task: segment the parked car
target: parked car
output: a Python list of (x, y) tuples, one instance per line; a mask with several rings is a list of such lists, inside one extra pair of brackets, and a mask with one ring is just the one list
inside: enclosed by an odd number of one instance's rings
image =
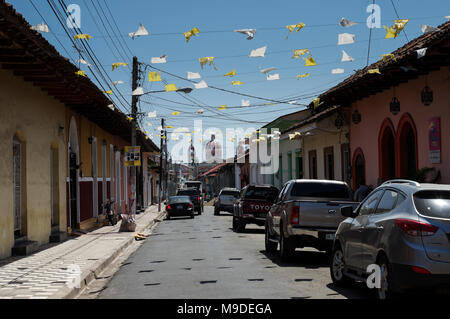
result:
[(339, 224), (346, 218), (339, 214), (339, 209), (344, 206), (355, 207), (359, 204), (352, 201), (352, 191), (346, 183), (341, 181), (300, 179), (288, 181), (284, 186), (267, 216), (265, 227), (265, 248), (267, 252), (277, 252), (278, 242), (280, 246), (279, 254), (282, 260), (289, 260), (296, 248), (311, 247), (321, 250), (331, 252), (334, 236)]
[(450, 185), (425, 184), (404, 180), (393, 180), (384, 183), (373, 191), (354, 211), (352, 207), (341, 207), (341, 214), (347, 218), (339, 225), (334, 242), (332, 259), (330, 269), (332, 280), (337, 285), (344, 285), (353, 279), (362, 280), (368, 276), (367, 267), (374, 264), (378, 265), (381, 272), (381, 283), (380, 288), (376, 288), (376, 296), (382, 299), (390, 297), (394, 294), (412, 288), (421, 288), (438, 287), (442, 285), (450, 288)]
[(234, 231), (239, 232), (244, 231), (247, 224), (255, 224), (260, 226), (264, 226), (267, 214), (278, 195), (279, 189), (271, 185), (257, 185), (251, 184), (246, 186), (242, 189), (239, 197), (234, 204), (233, 211), (233, 217), (232, 226)]
[(218, 197), (214, 203), (214, 215), (220, 215), (220, 211), (225, 211), (230, 213), (233, 214), (234, 204), (239, 197), (240, 193), (239, 189), (233, 188), (228, 188), (226, 187), (221, 190), (218, 196)]
[(167, 212), (166, 218), (169, 219), (172, 217), (179, 216), (189, 216), (194, 219), (194, 206), (189, 196), (171, 196), (166, 203), (166, 214)]
[(196, 188), (187, 188), (185, 189), (179, 189), (177, 192), (177, 196), (189, 196), (194, 206), (194, 209), (200, 216), (203, 210), (203, 204), (202, 197), (200, 191)]

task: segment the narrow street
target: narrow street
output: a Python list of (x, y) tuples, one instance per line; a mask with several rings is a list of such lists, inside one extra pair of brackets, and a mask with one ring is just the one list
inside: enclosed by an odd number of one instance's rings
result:
[(225, 212), (218, 216), (213, 216), (213, 207), (207, 205), (203, 214), (192, 219), (184, 218), (165, 220), (160, 223), (146, 242), (126, 260), (98, 298), (162, 298), (166, 299), (181, 298), (197, 299), (224, 298), (279, 298), (288, 299), (371, 298), (371, 292), (361, 284), (349, 289), (336, 288), (332, 285), (329, 273), (327, 254), (313, 250), (298, 250), (293, 261), (289, 264), (281, 263), (277, 255), (267, 255), (264, 250), (264, 229), (255, 225), (248, 225), (244, 233), (236, 233), (231, 230), (231, 216)]

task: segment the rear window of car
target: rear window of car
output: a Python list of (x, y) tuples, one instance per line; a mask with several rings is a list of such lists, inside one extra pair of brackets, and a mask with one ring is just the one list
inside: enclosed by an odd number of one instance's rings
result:
[(306, 182), (300, 183), (295, 183), (291, 191), (290, 195), (294, 197), (299, 197), (322, 198), (340, 199), (351, 200), (351, 195), (349, 189), (346, 185), (341, 184), (327, 183), (314, 182), (310, 183)]
[(190, 200), (189, 196), (173, 196), (175, 197), (170, 197), (169, 199), (169, 203), (181, 203), (190, 201)]
[(237, 191), (222, 191), (220, 195), (220, 196), (225, 195), (233, 196), (237, 198), (237, 196), (238, 198), (240, 193)]
[(413, 198), (416, 208), (420, 214), (431, 217), (445, 218), (448, 219), (450, 218), (450, 191), (421, 191), (414, 194)]
[(250, 199), (265, 200), (269, 202), (274, 202), (278, 195), (278, 190), (273, 188), (263, 188), (253, 187), (248, 189), (247, 188), (244, 199)]
[(179, 190), (177, 193), (177, 195), (186, 195), (191, 196), (198, 195), (198, 190), (193, 189), (191, 190)]

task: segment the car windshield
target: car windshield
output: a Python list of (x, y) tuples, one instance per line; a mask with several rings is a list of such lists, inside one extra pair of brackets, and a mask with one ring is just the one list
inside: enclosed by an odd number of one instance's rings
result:
[(445, 218), (450, 219), (450, 191), (421, 191), (413, 195), (415, 205), (419, 213), (426, 216), (432, 217)]
[(169, 198), (169, 203), (171, 204), (178, 203), (182, 203), (189, 202), (190, 200), (189, 196), (174, 196)]
[(319, 198), (342, 199), (348, 200), (352, 198), (348, 187), (344, 184), (331, 183), (311, 182), (299, 182), (294, 185), (291, 191), (291, 197), (302, 197)]
[(184, 195), (193, 196), (198, 195), (198, 190), (194, 189), (188, 189), (186, 190), (179, 190), (177, 193), (177, 195)]
[(239, 193), (240, 195), (239, 191), (222, 191), (220, 195), (221, 196), (227, 195), (228, 196), (232, 196), (236, 198), (239, 197)]
[(278, 190), (271, 188), (264, 187), (264, 188), (260, 187), (260, 188), (256, 187), (252, 187), (247, 190), (245, 194), (245, 199), (252, 199), (265, 200), (270, 202), (274, 202), (278, 195)]

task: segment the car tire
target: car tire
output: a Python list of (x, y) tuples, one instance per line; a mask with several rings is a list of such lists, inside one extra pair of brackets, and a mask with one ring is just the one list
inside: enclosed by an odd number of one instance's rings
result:
[(194, 219), (194, 214), (191, 214), (190, 217), (192, 219)]
[(343, 271), (345, 266), (344, 255), (342, 249), (338, 246), (332, 251), (330, 265), (330, 273), (333, 284), (339, 287), (344, 287), (348, 286), (351, 282), (352, 280), (348, 277), (345, 275)]
[(280, 245), (280, 257), (282, 261), (290, 261), (294, 255), (295, 247), (293, 242), (292, 239), (288, 238), (285, 237), (282, 227), (280, 229), (280, 241), (279, 239)]
[(245, 231), (246, 223), (243, 219), (244, 218), (238, 218), (237, 223), (237, 232), (243, 232)]
[(214, 215), (216, 216), (220, 215), (220, 211), (215, 208), (214, 211)]
[(233, 216), (232, 223), (232, 227), (233, 231), (237, 232), (237, 217)]
[(271, 239), (270, 232), (268, 225), (266, 223), (265, 230), (265, 249), (267, 253), (274, 253), (277, 251), (278, 243), (270, 240)]
[(168, 220), (170, 220), (171, 216), (170, 218), (170, 215), (167, 215), (166, 218)]
[(377, 264), (380, 268), (381, 272), (381, 277), (380, 288), (375, 288), (375, 295), (377, 299), (392, 299), (396, 297), (396, 294), (393, 289), (393, 284), (392, 279), (394, 275), (391, 267), (386, 256), (382, 255), (377, 259)]

